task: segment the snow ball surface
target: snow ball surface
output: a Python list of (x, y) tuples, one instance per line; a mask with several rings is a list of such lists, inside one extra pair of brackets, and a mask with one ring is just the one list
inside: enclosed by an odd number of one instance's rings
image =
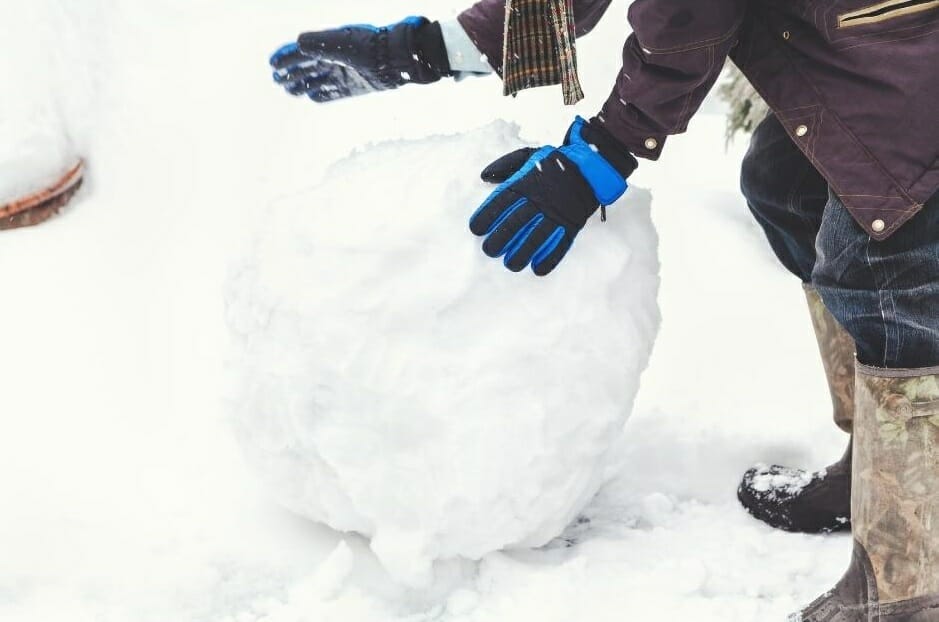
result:
[(477, 559), (498, 549), (541, 546), (560, 534), (618, 469), (624, 429), (659, 326), (657, 237), (650, 218), (650, 194), (634, 188), (611, 210), (608, 223), (590, 222), (561, 266), (547, 278), (512, 273), (480, 251), (481, 240), (468, 231), (468, 217), (492, 189), (477, 174), (491, 160), (521, 145), (516, 126), (499, 122), (465, 134), (373, 145), (334, 165), (319, 186), (278, 201), (266, 212), (258, 239), (233, 270), (227, 290), (229, 325), (236, 339), (233, 423), (249, 462), (281, 503), (295, 512), (336, 529), (364, 534), (391, 575), (405, 584), (422, 585), (431, 578), (432, 561), (457, 557)]

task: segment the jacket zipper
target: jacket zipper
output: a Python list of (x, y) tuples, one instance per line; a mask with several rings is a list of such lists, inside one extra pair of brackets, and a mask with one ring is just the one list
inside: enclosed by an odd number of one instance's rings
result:
[(889, 0), (857, 10), (842, 14), (838, 16), (838, 28), (847, 28), (883, 22), (899, 17), (933, 9), (939, 8), (939, 0)]

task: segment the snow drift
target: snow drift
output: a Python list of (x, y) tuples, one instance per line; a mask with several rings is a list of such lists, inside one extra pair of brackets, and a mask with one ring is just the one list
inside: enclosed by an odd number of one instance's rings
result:
[(547, 278), (511, 273), (483, 254), (466, 221), (491, 188), (478, 180), (478, 171), (493, 158), (519, 146), (518, 129), (499, 121), (469, 134), (377, 145), (336, 164), (318, 187), (277, 202), (267, 213), (257, 242), (233, 273), (228, 289), (229, 322), (237, 341), (237, 393), (233, 401), (235, 429), (248, 458), (277, 499), (291, 510), (337, 529), (370, 535), (374, 551), (397, 580), (418, 585), (428, 578), (432, 560), (456, 557), (478, 558), (501, 548), (540, 546), (557, 536), (616, 471), (622, 436), (659, 324), (657, 238), (649, 216), (650, 194), (634, 188), (611, 210), (609, 222), (591, 221), (560, 268)]
[(4, 85), (4, 93), (0, 100), (0, 204), (44, 187), (58, 178), (74, 165), (87, 141), (94, 116), (93, 103), (98, 85), (95, 72), (102, 59), (106, 30), (102, 23), (108, 19), (96, 14), (97, 0), (91, 0), (73, 8), (52, 0), (33, 0), (26, 2), (0, 2), (0, 37), (7, 52), (0, 54), (0, 84)]

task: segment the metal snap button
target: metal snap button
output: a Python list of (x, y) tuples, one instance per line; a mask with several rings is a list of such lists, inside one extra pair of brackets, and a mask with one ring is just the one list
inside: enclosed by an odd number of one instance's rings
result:
[(880, 219), (875, 219), (871, 225), (872, 231), (879, 233), (885, 230), (886, 224), (884, 220)]
[(800, 125), (796, 128), (795, 132), (798, 137), (803, 137), (807, 135), (808, 131), (809, 131), (807, 126), (805, 125)]
[(658, 146), (658, 141), (654, 138), (647, 138), (644, 144), (647, 150), (655, 150)]
[(791, 37), (790, 31), (784, 31), (782, 35), (784, 39), (785, 40), (789, 40)]

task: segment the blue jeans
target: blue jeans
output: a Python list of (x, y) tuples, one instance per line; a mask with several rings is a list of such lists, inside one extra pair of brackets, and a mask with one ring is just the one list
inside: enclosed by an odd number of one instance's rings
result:
[(757, 127), (742, 167), (741, 186), (753, 214), (762, 226), (773, 249), (784, 266), (803, 281), (816, 287), (829, 310), (856, 341), (858, 360), (867, 365), (885, 368), (915, 368), (939, 366), (939, 193), (916, 216), (885, 241), (876, 242), (863, 231), (811, 163), (795, 145), (772, 114)]

